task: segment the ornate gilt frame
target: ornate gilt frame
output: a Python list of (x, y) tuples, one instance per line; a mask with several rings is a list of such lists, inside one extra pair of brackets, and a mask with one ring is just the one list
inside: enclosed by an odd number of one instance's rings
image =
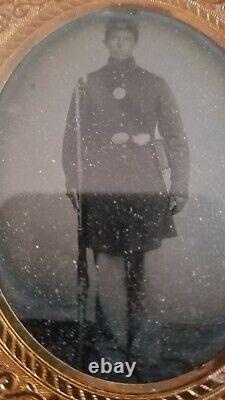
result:
[[(103, 381), (84, 374), (71, 368), (55, 358), (37, 343), (24, 329), (7, 304), (4, 298), (0, 294), (0, 398), (5, 400), (23, 398), (42, 400), (45, 399), (49, 400), (72, 399), (76, 400), (133, 399), (145, 399), (188, 400), (216, 398), (225, 399), (225, 353), (223, 352), (215, 359), (207, 363), (195, 371), (167, 381), (142, 385), (127, 385)], [(2, 88), (12, 72), (23, 58), (32, 48), (36, 44), (49, 34), (64, 24), (78, 17), (113, 5), (122, 6), (143, 7), (160, 11), (170, 15), (194, 27), (208, 36), (225, 50), (225, 4), (215, 0), (208, 2), (196, 0), (54, 0), (0, 0), (0, 79)]]

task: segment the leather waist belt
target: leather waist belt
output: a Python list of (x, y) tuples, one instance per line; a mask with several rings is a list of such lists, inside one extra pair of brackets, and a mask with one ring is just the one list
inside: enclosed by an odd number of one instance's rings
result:
[(116, 145), (121, 145), (125, 144), (130, 140), (138, 146), (143, 146), (149, 143), (151, 139), (151, 137), (149, 133), (142, 133), (134, 135), (129, 135), (128, 133), (124, 132), (120, 132), (115, 134), (111, 137), (111, 142)]

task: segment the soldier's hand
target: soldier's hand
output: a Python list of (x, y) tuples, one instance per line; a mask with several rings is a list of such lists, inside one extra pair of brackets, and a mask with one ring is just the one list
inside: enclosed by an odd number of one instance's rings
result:
[(79, 210), (79, 205), (78, 196), (77, 192), (75, 188), (72, 188), (68, 189), (66, 194), (67, 196), (71, 201), (73, 205), (76, 210)]
[(180, 212), (184, 207), (187, 201), (187, 199), (186, 197), (178, 196), (171, 195), (170, 198), (170, 203), (169, 207), (172, 214), (176, 214)]

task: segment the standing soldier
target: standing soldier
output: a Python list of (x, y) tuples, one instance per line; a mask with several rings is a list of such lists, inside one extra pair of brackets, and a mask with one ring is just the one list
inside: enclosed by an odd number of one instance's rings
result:
[[(97, 71), (89, 73), (86, 80), (79, 79), (79, 90), (74, 91), (67, 118), (67, 123), (63, 147), (63, 167), (65, 172), (68, 195), (79, 208), (79, 201), (82, 197), (82, 210), (83, 246), (92, 249), (98, 272), (99, 287), (97, 296), (98, 314), (113, 337), (115, 354), (109, 357), (119, 361), (115, 348), (121, 348), (127, 362), (132, 354), (132, 346), (137, 336), (140, 325), (140, 313), (144, 311), (145, 299), (147, 295), (144, 288), (146, 266), (144, 262), (145, 253), (159, 247), (162, 239), (176, 236), (176, 231), (172, 215), (183, 208), (187, 199), (188, 171), (188, 148), (177, 106), (170, 89), (163, 79), (143, 69), (137, 65), (133, 56), (133, 52), (138, 42), (138, 29), (133, 16), (121, 15), (107, 21), (104, 42), (110, 54), (107, 64)], [(171, 175), (171, 185), (169, 193), (165, 184), (155, 143), (155, 135), (156, 127), (164, 143)], [(80, 145), (81, 160), (77, 150)], [(102, 356), (108, 356), (106, 349)], [(82, 175), (82, 186), (80, 181)]]

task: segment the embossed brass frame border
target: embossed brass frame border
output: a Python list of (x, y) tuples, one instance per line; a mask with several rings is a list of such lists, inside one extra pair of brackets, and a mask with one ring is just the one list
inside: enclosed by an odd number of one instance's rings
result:
[[(65, 399), (84, 400), (137, 399), (188, 400), (218, 398), (225, 399), (225, 352), (220, 353), (217, 358), (211, 361), (194, 371), (167, 381), (142, 385), (127, 385), (99, 380), (71, 368), (58, 360), (44, 349), (29, 335), (15, 316), (0, 293), (0, 399), (20, 399), (55, 400)], [(12, 72), (27, 53), (45, 37), (62, 25), (84, 15), (112, 6), (122, 6), (143, 7), (163, 12), (192, 26), (212, 39), (225, 50), (225, 5), (219, 0), (200, 1), (190, 0), (47, 0), (0, 0), (0, 86), (3, 87)]]

